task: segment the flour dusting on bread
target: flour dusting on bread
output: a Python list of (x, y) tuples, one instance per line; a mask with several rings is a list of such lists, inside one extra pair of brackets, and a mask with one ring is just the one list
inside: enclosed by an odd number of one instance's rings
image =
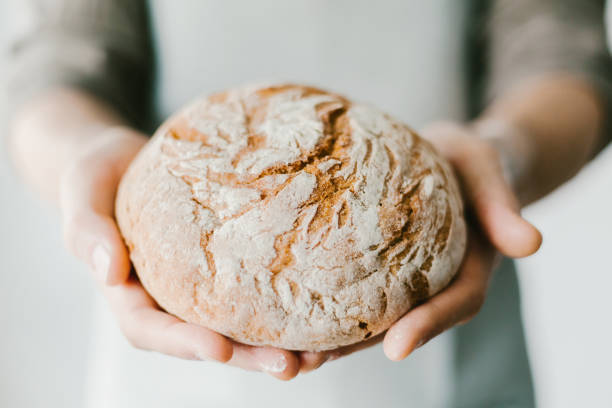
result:
[(433, 149), (407, 126), (374, 108), (354, 103), (341, 96), (310, 87), (291, 85), (247, 86), (200, 99), (170, 118), (159, 130), (130, 167), (121, 184), (116, 207), (119, 226), (131, 250), (131, 259), (144, 286), (164, 309), (187, 321), (202, 324), (246, 344), (268, 345), (297, 350), (323, 350), (351, 344), (380, 333), (411, 308), (441, 290), (453, 276), (464, 254), (466, 235), (458, 187), (449, 166)]

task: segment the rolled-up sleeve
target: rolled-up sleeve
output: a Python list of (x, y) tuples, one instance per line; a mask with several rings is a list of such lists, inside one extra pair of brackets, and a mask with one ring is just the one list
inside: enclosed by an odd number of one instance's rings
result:
[(491, 0), (485, 10), (481, 26), (483, 53), (482, 61), (485, 67), (480, 85), (480, 102), (485, 103), (525, 79), (551, 73), (568, 73), (582, 77), (591, 83), (599, 93), (605, 106), (608, 124), (612, 118), (612, 62), (607, 48), (604, 18), (605, 0)]
[(12, 27), (9, 33), (9, 47), (5, 50), (7, 66), (4, 89), (12, 107), (18, 105), (35, 94), (53, 87), (71, 86), (83, 89), (107, 101), (132, 120), (141, 121), (147, 110), (152, 72), (152, 59), (146, 2), (139, 0), (11, 0)]

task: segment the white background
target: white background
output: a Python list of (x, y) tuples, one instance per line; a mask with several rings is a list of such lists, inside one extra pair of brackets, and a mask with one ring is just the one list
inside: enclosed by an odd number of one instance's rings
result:
[[(612, 150), (608, 149), (575, 179), (550, 196), (525, 211), (525, 215), (544, 232), (544, 244), (539, 254), (520, 262), (523, 308), (540, 408), (582, 407), (612, 407), (611, 371), (612, 363), (612, 268), (610, 261), (612, 254)], [(90, 339), (90, 319), (93, 289), (83, 266), (69, 256), (63, 248), (57, 212), (24, 188), (10, 166), (3, 141), (0, 145), (0, 309), (0, 407), (81, 407)], [(0, 31), (4, 14), (0, 2)]]
[(598, 159), (589, 165), (572, 181), (563, 186), (550, 196), (527, 209), (524, 214), (543, 231), (544, 243), (539, 253), (519, 262), (524, 316), (540, 406), (548, 408), (575, 407), (612, 407), (612, 317), (612, 149), (610, 146)]

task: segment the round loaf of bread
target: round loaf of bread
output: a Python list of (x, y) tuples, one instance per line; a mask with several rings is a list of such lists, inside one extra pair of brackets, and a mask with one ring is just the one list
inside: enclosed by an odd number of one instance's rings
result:
[(188, 322), (203, 325), (240, 342), (253, 345), (269, 345), (292, 350), (322, 351), (358, 342), (384, 331), (411, 308), (441, 290), (450, 281), (461, 262), (466, 244), (466, 231), (458, 185), (447, 163), (407, 126), (377, 110), (318, 89), (295, 85), (247, 86), (195, 101), (165, 122), (132, 163), (121, 182), (116, 203), (116, 216), (136, 271), (144, 287), (164, 310)]

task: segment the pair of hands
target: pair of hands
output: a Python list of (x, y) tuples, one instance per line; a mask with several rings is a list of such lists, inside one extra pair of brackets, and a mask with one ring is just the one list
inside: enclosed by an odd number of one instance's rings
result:
[(327, 352), (295, 352), (269, 347), (256, 347), (238, 343), (206, 328), (185, 322), (161, 310), (132, 273), (128, 254), (114, 219), (114, 202), (118, 183), (130, 162), (147, 140), (146, 136), (128, 128), (112, 128), (104, 132), (69, 165), (61, 180), (60, 198), (65, 240), (70, 251), (89, 265), (125, 336), (134, 347), (151, 350), (186, 359), (212, 360), (249, 370), (265, 371), (281, 380), (288, 380), (300, 373), (314, 370), (325, 362), (354, 352), (382, 341), (385, 354), (392, 360), (399, 361), (440, 333), (475, 316), (484, 302), (489, 280), (499, 253), (512, 257), (524, 257), (537, 251), (541, 242), (541, 233), (519, 215), (519, 203), (503, 176), (498, 153), (491, 145), (475, 136), (468, 127), (451, 123), (440, 123), (428, 127), (422, 133), (452, 164), (460, 181), (467, 209), (474, 217), (474, 223), (470, 225), (467, 252), (456, 277), (447, 288), (423, 304), (410, 311), (385, 332), (364, 342)]

